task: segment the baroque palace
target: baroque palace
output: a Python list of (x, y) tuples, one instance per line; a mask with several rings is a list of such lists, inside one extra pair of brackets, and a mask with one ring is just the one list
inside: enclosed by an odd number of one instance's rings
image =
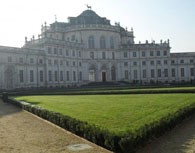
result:
[(93, 10), (87, 9), (78, 16), (76, 17), (69, 17), (67, 22), (58, 22), (56, 21), (48, 26), (46, 23), (41, 27), (41, 33), (36, 40), (34, 36), (29, 40), (25, 37), (25, 45), (21, 48), (8, 47), (0, 46), (0, 89), (9, 89), (43, 87), (57, 87), (78, 86), (90, 83), (91, 82), (127, 82), (136, 84), (173, 83), (192, 83), (195, 79), (195, 53), (170, 53), (170, 47), (169, 40), (155, 43), (155, 41), (135, 44), (134, 41), (134, 33), (132, 28), (130, 32), (119, 24), (111, 25), (109, 20), (107, 18), (98, 16)]

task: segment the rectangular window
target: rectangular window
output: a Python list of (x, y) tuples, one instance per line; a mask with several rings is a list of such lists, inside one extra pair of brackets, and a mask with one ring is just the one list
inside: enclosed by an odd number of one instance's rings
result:
[(56, 82), (57, 80), (58, 82), (58, 71), (55, 71), (54, 74), (55, 78), (54, 76)]
[(164, 60), (164, 65), (167, 65), (168, 63), (168, 61), (166, 60)]
[(175, 60), (171, 60), (171, 64), (175, 64)]
[(128, 70), (126, 70), (124, 71), (125, 75), (125, 79), (128, 79)]
[(182, 60), (181, 58), (180, 63), (182, 63), (183, 65), (184, 61), (183, 58)]
[(79, 64), (80, 68), (82, 65), (82, 63), (80, 61)]
[(190, 68), (190, 72), (191, 76), (194, 76), (194, 68)]
[(190, 59), (190, 63), (193, 63), (195, 61), (192, 59)]
[(104, 52), (102, 52), (102, 59), (106, 59), (106, 53)]
[(48, 54), (52, 54), (52, 52), (51, 49), (52, 51), (51, 47), (48, 47)]
[(39, 59), (39, 64), (43, 64), (43, 59)]
[(184, 72), (184, 68), (179, 69), (181, 70), (181, 77), (184, 77), (185, 76)]
[(22, 84), (24, 81), (24, 72), (25, 71), (21, 70), (19, 72), (19, 79)]
[(167, 56), (167, 51), (163, 51), (163, 55), (166, 56)]
[(54, 65), (58, 65), (58, 60), (54, 60)]
[(154, 55), (153, 51), (150, 51), (150, 56), (154, 56)]
[(146, 52), (142, 51), (142, 57), (145, 57), (145, 53)]
[(80, 70), (79, 75), (79, 80), (82, 80), (82, 72)]
[(69, 81), (70, 79), (70, 75), (69, 71), (66, 71), (66, 80)]
[(171, 70), (172, 77), (175, 77), (175, 69), (173, 67)]
[(49, 59), (48, 62), (49, 65), (53, 64), (52, 63), (51, 59)]
[(52, 81), (52, 71), (48, 71), (48, 80), (51, 81)]
[(112, 59), (115, 59), (115, 54), (116, 53), (112, 52)]
[(164, 69), (164, 77), (168, 77), (168, 69)]
[(160, 56), (160, 51), (157, 51), (157, 56)]
[(74, 60), (73, 62), (73, 66), (76, 66), (76, 62)]
[(63, 71), (60, 71), (60, 81), (63, 81), (64, 79)]
[(161, 69), (158, 69), (157, 72), (157, 76), (160, 77), (161, 77)]
[(134, 79), (137, 79), (138, 77), (138, 71), (136, 70), (134, 70)]
[(69, 50), (66, 50), (66, 56), (69, 56)]
[(40, 70), (40, 82), (43, 82), (43, 72), (44, 71)]
[(124, 58), (127, 58), (127, 52), (124, 52)]
[(128, 62), (124, 62), (124, 66), (127, 67), (128, 66)]
[(158, 65), (161, 65), (161, 61), (159, 59), (157, 62)]
[(54, 48), (54, 54), (58, 55), (57, 54), (57, 48)]
[(63, 60), (60, 60), (60, 65), (63, 65)]
[(94, 52), (90, 52), (90, 58), (93, 59), (94, 59)]
[(23, 63), (24, 61), (22, 57), (19, 58), (19, 63)]
[(30, 63), (33, 64), (34, 63), (34, 59), (32, 58), (30, 58)]
[(81, 57), (81, 51), (79, 51), (79, 57)]
[(9, 63), (12, 62), (12, 57), (10, 56), (8, 56), (8, 61)]
[(144, 69), (143, 72), (143, 78), (146, 78), (147, 77), (146, 73), (146, 69)]
[(154, 65), (154, 61), (150, 61), (150, 65)]
[(146, 61), (142, 61), (142, 65), (145, 66), (146, 65)]
[(76, 56), (74, 49), (72, 52), (72, 56), (75, 57), (75, 54)]
[(73, 81), (76, 81), (76, 71), (73, 71)]
[(133, 52), (133, 57), (137, 57), (137, 53), (135, 52)]
[(154, 69), (151, 69), (151, 78), (154, 78), (155, 77), (155, 73)]
[(34, 71), (32, 70), (30, 70), (30, 82), (34, 82)]
[(135, 60), (133, 63), (134, 66), (137, 66), (137, 62)]
[(69, 61), (66, 61), (66, 66), (69, 66)]

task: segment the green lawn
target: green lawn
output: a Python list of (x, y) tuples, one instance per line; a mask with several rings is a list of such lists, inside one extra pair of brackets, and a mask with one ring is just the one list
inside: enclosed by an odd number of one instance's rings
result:
[(47, 109), (64, 114), (83, 121), (86, 121), (91, 124), (94, 124), (100, 127), (107, 129), (112, 132), (120, 134), (130, 130), (133, 131), (137, 129), (147, 123), (153, 122), (169, 114), (177, 111), (178, 109), (195, 103), (195, 94), (136, 94), (134, 95), (91, 95), (69, 96), (65, 96), (61, 95), (57, 96), (26, 96), (16, 97), (15, 99), (32, 103), (40, 106)]

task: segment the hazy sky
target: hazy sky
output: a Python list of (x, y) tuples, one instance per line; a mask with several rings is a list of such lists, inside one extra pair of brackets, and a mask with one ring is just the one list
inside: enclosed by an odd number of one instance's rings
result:
[(40, 32), (41, 26), (45, 21), (49, 24), (55, 21), (55, 15), (57, 15), (57, 20), (61, 22), (66, 22), (68, 16), (77, 16), (86, 9), (85, 3), (91, 5), (93, 10), (99, 15), (108, 19), (110, 19), (112, 24), (115, 22), (120, 22), (121, 26), (126, 27), (130, 30), (133, 26), (136, 43), (140, 42), (145, 42), (145, 40), (160, 42), (161, 39), (164, 40), (170, 39), (171, 51), (182, 52), (195, 51), (195, 0), (30, 0), (6, 0), (1, 2), (0, 9), (0, 19), (1, 23), (0, 27), (0, 46), (10, 46), (21, 47), (24, 43), (24, 37), (26, 36), (30, 39), (34, 34), (36, 38)]

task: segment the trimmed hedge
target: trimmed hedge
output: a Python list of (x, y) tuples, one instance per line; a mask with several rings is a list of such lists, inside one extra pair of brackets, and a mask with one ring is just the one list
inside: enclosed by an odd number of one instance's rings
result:
[(14, 100), (14, 99), (9, 98), (7, 99), (3, 98), (7, 102), (11, 103), (42, 118), (47, 120), (65, 129), (97, 144), (103, 147), (118, 153), (133, 153), (142, 146), (146, 144), (149, 141), (164, 134), (167, 131), (173, 128), (184, 119), (191, 115), (195, 112), (195, 103), (191, 105), (178, 110), (176, 113), (172, 114), (168, 114), (164, 117), (157, 121), (149, 124), (144, 125), (144, 126), (139, 128), (138, 130), (134, 132), (130, 131), (123, 135), (118, 135), (114, 133), (112, 133), (105, 129), (103, 129), (94, 125), (90, 125), (86, 122), (81, 121), (59, 113), (53, 112), (31, 104)]

